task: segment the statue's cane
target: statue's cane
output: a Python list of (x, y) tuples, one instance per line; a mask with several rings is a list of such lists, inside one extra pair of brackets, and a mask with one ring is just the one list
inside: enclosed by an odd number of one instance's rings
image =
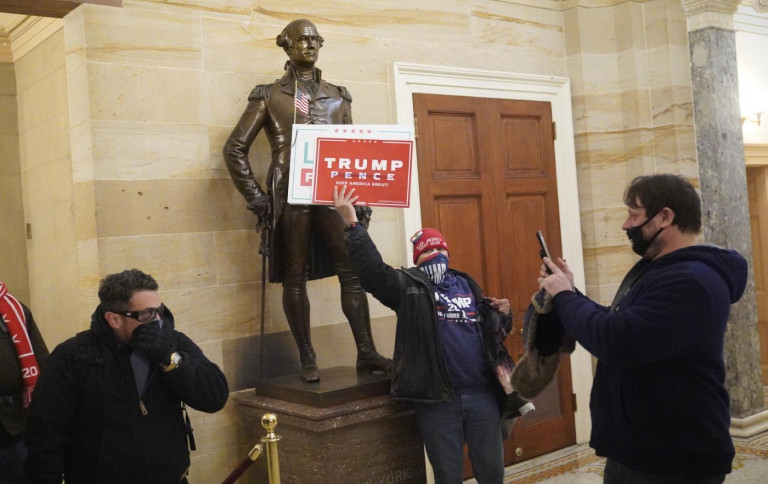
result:
[(261, 295), (260, 328), (259, 374), (258, 381), (259, 385), (263, 380), (264, 356), (265, 311), (266, 281), (267, 266), (270, 249), (269, 240), (271, 212), (271, 204), (264, 216), (263, 223), (260, 219), (261, 231), (261, 239), (259, 252), (262, 254), (262, 263), (261, 284), (262, 282)]

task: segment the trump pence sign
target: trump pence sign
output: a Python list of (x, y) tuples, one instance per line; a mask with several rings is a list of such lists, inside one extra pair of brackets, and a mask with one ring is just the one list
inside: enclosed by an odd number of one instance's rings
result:
[(333, 204), (333, 188), (345, 186), (354, 189), (360, 203), (373, 206), (408, 207), (410, 199), (411, 171), (413, 147), (413, 127), (401, 125), (294, 125), (288, 200), (292, 204)]

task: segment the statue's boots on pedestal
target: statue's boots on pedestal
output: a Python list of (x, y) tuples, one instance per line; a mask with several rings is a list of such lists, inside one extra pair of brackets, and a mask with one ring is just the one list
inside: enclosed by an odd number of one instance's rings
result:
[(369, 342), (362, 344), (358, 344), (358, 352), (356, 364), (357, 371), (362, 372), (372, 372), (379, 371), (389, 373), (391, 370), (392, 360), (383, 356), (377, 352), (373, 342)]
[(314, 383), (319, 382), (320, 378), (318, 367), (316, 363), (316, 358), (314, 350), (309, 346), (300, 347), (300, 356), (301, 368), (300, 377), (302, 381), (309, 383)]

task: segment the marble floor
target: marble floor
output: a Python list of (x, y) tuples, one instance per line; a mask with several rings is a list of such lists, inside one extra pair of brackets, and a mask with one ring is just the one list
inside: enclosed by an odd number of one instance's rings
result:
[[(550, 484), (602, 484), (603, 470), (606, 459), (596, 456), (588, 444), (581, 444), (564, 449), (508, 467), (505, 472), (504, 484), (531, 484), (535, 483)], [(733, 438), (736, 451), (732, 472), (726, 478), (726, 483), (739, 484), (768, 484), (768, 431), (749, 438)], [(476, 484), (475, 479), (469, 479), (463, 484)], [(768, 407), (768, 385), (764, 389)]]
[[(605, 459), (595, 455), (593, 450), (585, 444), (570, 447), (548, 455), (508, 467), (506, 473), (504, 483), (527, 484), (539, 483), (546, 484), (601, 484)], [(726, 477), (726, 483), (741, 484), (763, 484), (768, 482), (768, 431), (749, 438), (733, 438), (736, 450), (732, 473)], [(474, 479), (466, 482), (473, 483)]]

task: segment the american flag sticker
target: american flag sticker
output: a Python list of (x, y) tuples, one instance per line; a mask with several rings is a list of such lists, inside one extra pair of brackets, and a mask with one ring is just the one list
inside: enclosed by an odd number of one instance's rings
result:
[(304, 93), (299, 89), (297, 88), (294, 100), (294, 104), (297, 110), (306, 115), (308, 115), (309, 111), (309, 100), (305, 93)]

